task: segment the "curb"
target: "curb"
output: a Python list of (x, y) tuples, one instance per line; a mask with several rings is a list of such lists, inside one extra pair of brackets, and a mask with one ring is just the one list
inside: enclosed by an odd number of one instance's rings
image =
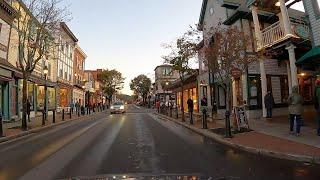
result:
[(301, 162), (305, 162), (315, 164), (320, 164), (320, 157), (314, 156), (309, 156), (292, 154), (288, 154), (280, 152), (262, 149), (244, 146), (244, 145), (234, 143), (227, 140), (221, 136), (210, 132), (207, 130), (198, 129), (198, 128), (177, 120), (173, 118), (160, 114), (156, 113), (153, 113), (158, 116), (158, 118), (172, 121), (176, 123), (177, 124), (184, 126), (184, 127), (193, 131), (201, 135), (205, 136), (214, 140), (219, 143), (247, 152), (259, 155), (267, 156), (275, 158), (283, 159)]
[(46, 126), (34, 128), (23, 132), (18, 134), (4, 137), (0, 137), (0, 143), (1, 143), (16, 139), (20, 137), (26, 136), (30, 134), (40, 132), (45, 130), (48, 129), (61, 125), (66, 124), (66, 123), (78, 120), (81, 120), (85, 118), (91, 118), (102, 114), (108, 111), (102, 111), (104, 112), (99, 112), (96, 114), (95, 114), (88, 116), (83, 116), (74, 118), (70, 120), (61, 121), (54, 124), (51, 124)]

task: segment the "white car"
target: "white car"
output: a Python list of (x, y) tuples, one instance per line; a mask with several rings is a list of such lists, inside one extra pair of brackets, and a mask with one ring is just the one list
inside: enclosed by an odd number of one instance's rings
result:
[(112, 104), (110, 108), (111, 111), (110, 112), (111, 114), (118, 113), (125, 113), (124, 103), (122, 102), (116, 102)]

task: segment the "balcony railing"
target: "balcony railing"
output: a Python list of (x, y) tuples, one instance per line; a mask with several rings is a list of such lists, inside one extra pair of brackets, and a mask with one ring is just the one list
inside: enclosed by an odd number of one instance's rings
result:
[[(293, 36), (290, 36), (286, 35), (279, 21), (275, 23), (262, 30), (261, 35), (262, 33), (262, 41), (258, 46), (258, 50), (260, 50), (264, 48), (270, 47), (274, 45), (291, 37)], [(308, 39), (310, 38), (310, 30), (308, 25), (302, 20), (297, 19), (293, 18), (290, 18), (291, 27), (292, 35), (297, 38)]]

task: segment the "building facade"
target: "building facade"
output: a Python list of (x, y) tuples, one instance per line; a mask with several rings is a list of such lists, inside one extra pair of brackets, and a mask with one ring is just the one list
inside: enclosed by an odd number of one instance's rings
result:
[[(248, 53), (267, 49), (269, 51), (275, 52), (276, 56), (262, 58), (258, 59), (248, 67), (247, 72), (240, 76), (233, 79), (232, 91), (233, 93), (232, 100), (233, 106), (247, 105), (249, 110), (250, 117), (266, 117), (266, 111), (264, 107), (264, 97), (267, 91), (271, 91), (275, 99), (275, 114), (288, 113), (281, 108), (286, 106), (287, 99), (293, 85), (298, 85), (298, 73), (294, 60), (310, 48), (310, 43), (308, 34), (309, 30), (307, 23), (304, 19), (305, 14), (301, 12), (285, 7), (280, 1), (281, 7), (274, 7), (276, 1), (260, 3), (256, 1), (232, 0), (226, 0), (222, 1), (216, 0), (204, 0), (199, 22), (199, 29), (203, 31), (203, 46), (208, 45), (212, 40), (212, 34), (209, 33), (210, 29), (220, 26), (224, 27), (235, 26), (249, 37), (250, 44), (247, 50)], [(200, 97), (204, 94), (208, 96), (208, 101), (213, 110), (223, 115), (226, 103), (225, 93), (223, 89), (214, 83), (215, 80), (203, 63), (199, 63), (200, 72), (199, 81)], [(301, 89), (305, 89), (306, 93), (305, 98), (312, 103), (312, 95), (308, 84), (301, 84)], [(259, 7), (266, 4), (273, 5), (272, 7)], [(283, 19), (287, 19), (286, 23)], [(302, 77), (307, 79), (307, 76)]]
[(12, 65), (8, 59), (8, 55), (10, 44), (10, 40), (11, 28), (13, 21), (17, 14), (13, 7), (11, 5), (11, 1), (7, 1), (1, 0), (0, 3), (0, 116), (5, 120), (9, 120), (17, 115), (18, 115), (18, 105), (17, 94), (19, 89), (18, 83), (18, 79), (15, 75), (18, 71), (18, 70), (13, 63)]
[(85, 105), (85, 77), (84, 73), (85, 65), (85, 61), (87, 57), (87, 56), (80, 47), (79, 45), (76, 45), (74, 52), (73, 65), (73, 71), (74, 75), (73, 82), (74, 85), (73, 90), (73, 102), (75, 103), (77, 102), (81, 104), (81, 105)]
[(175, 70), (173, 70), (171, 65), (163, 64), (165, 65), (160, 65), (155, 68), (155, 76), (154, 93), (155, 99), (156, 101), (160, 100), (162, 102), (167, 102), (169, 99), (169, 97), (174, 98), (170, 96), (168, 96), (172, 94), (172, 91), (167, 91), (165, 90), (167, 86), (168, 86), (178, 79), (179, 79), (179, 72)]
[(61, 22), (60, 25), (59, 33), (55, 36), (57, 46), (56, 48), (57, 55), (56, 53), (57, 65), (57, 80), (58, 88), (57, 92), (58, 108), (60, 108), (69, 107), (72, 102), (74, 104), (72, 94), (73, 96), (73, 86), (74, 78), (73, 67), (74, 63), (73, 61), (76, 44), (79, 41), (66, 24), (67, 23)]

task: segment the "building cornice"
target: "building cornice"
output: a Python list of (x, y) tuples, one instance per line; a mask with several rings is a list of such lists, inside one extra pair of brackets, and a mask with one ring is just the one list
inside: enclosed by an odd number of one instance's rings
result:
[(61, 27), (69, 36), (75, 43), (79, 41), (78, 40), (77, 38), (67, 25), (65, 22), (61, 22), (60, 25)]

